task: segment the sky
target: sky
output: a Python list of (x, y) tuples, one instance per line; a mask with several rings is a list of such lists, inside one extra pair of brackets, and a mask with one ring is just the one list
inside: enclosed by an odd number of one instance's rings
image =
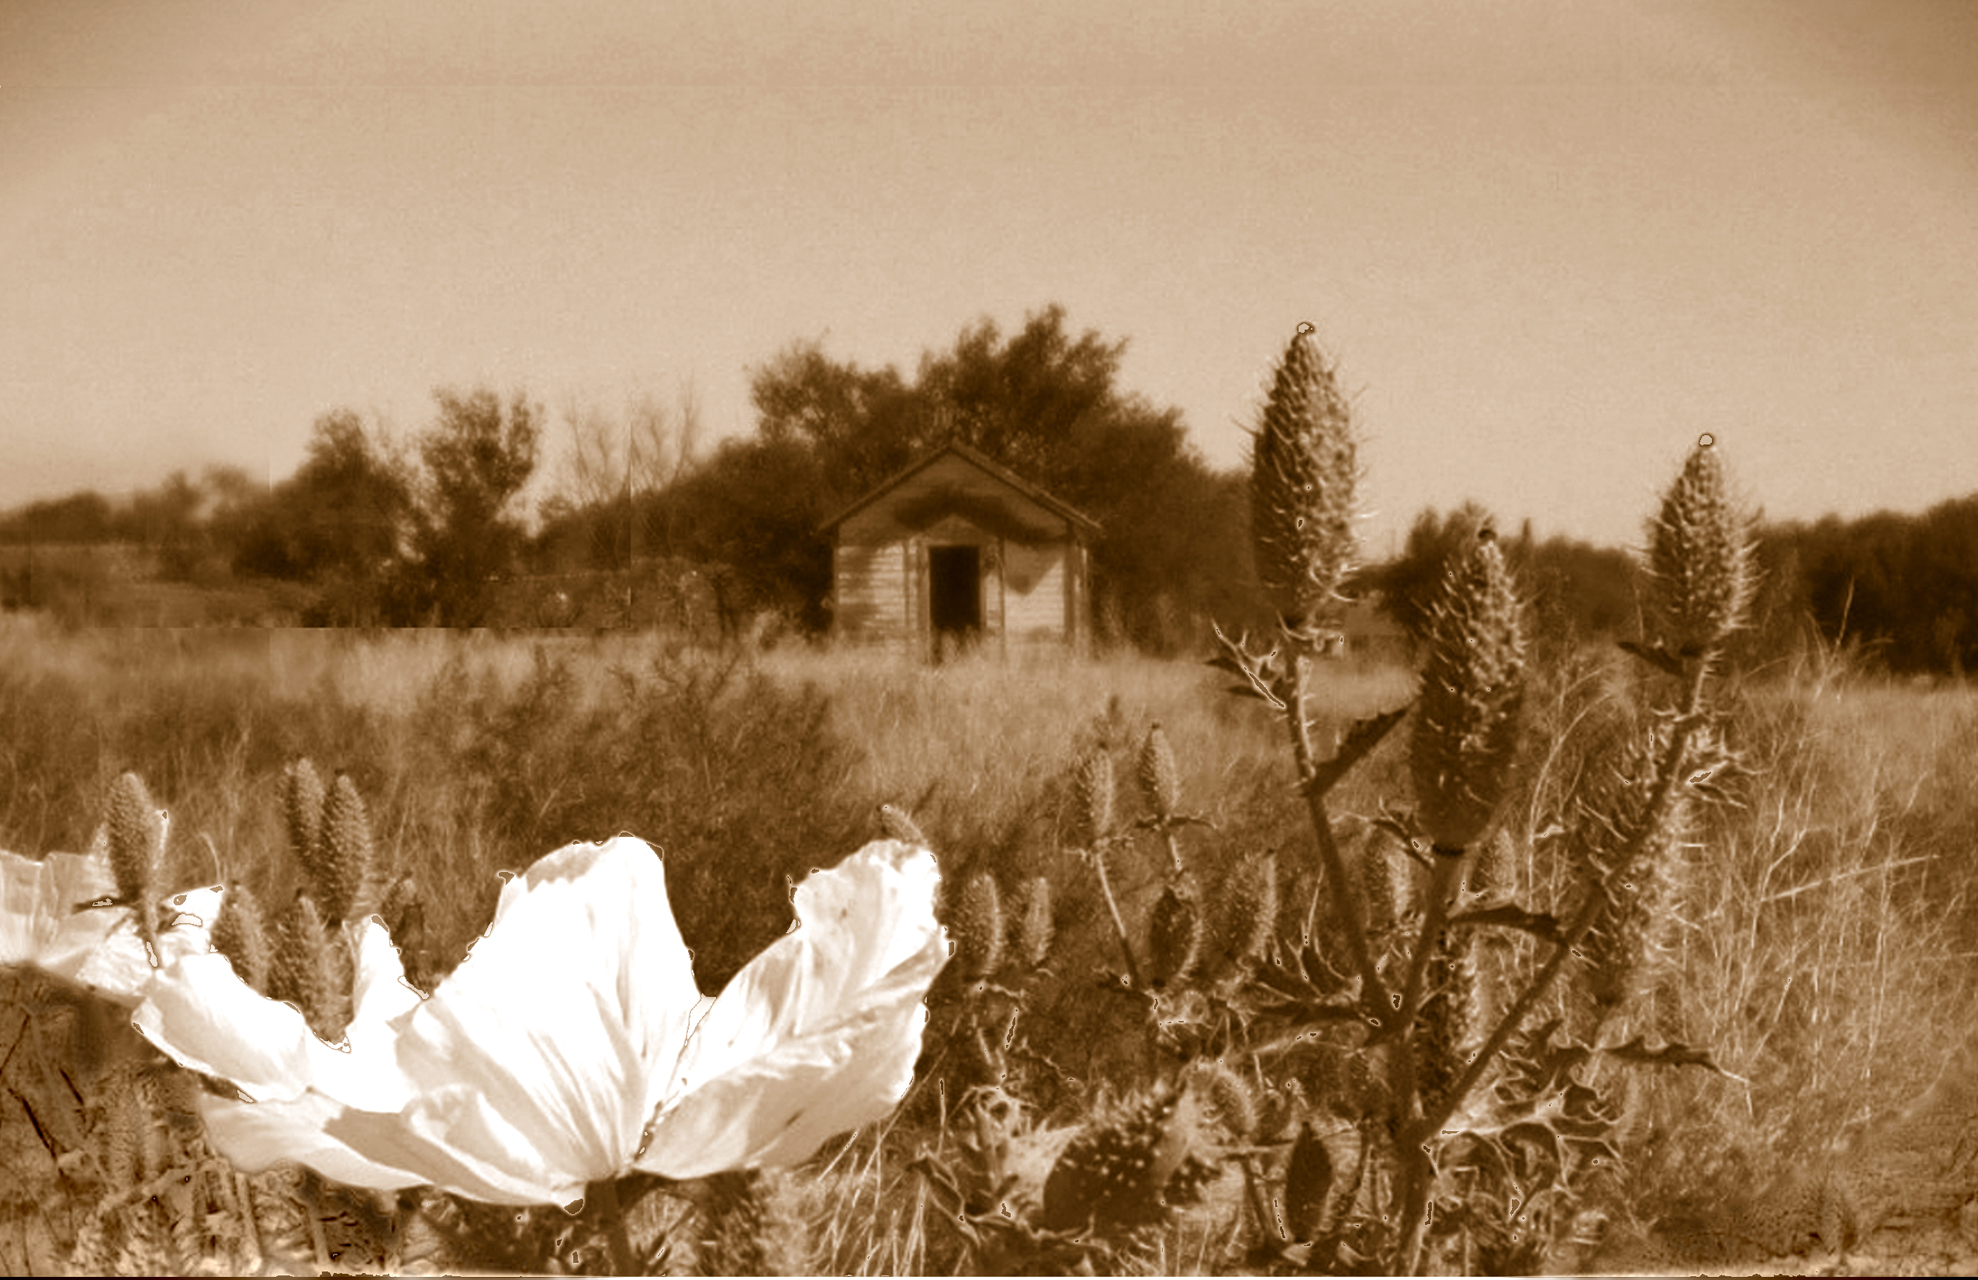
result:
[(1192, 441), (1215, 466), (1242, 467), (1269, 371), (1299, 322), (1308, 320), (1355, 400), (1369, 549), (1386, 552), (1420, 510), (1478, 500), (1504, 521), (1611, 545), (1629, 545), (1693, 441), (1711, 432), (1747, 505), (1775, 520), (1913, 510), (1978, 490), (1978, 6), (1957, 0), (1247, 0), (1028, 0), (980, 4), (451, 0), (4, 0), (0, 29), (0, 508), (91, 487), (113, 495), (221, 463), (276, 481), (295, 470), (317, 417), (348, 407), (405, 435), (432, 422), (436, 387), (521, 389), (547, 408), (558, 448), (566, 412), (692, 389), (713, 433), (750, 432), (749, 373), (795, 342), (817, 340), (831, 358), (906, 371), (985, 317), (1009, 333), (1054, 302), (1074, 329), (1126, 340), (1121, 387), (1181, 411)]

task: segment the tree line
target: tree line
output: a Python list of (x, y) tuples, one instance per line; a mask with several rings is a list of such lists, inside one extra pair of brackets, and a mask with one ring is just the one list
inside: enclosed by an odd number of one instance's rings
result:
[[(1200, 652), (1209, 621), (1260, 630), (1248, 545), (1246, 475), (1213, 469), (1187, 439), (1180, 412), (1122, 388), (1119, 373), (1127, 342), (1069, 328), (1063, 307), (1049, 306), (1009, 334), (987, 319), (965, 327), (948, 347), (924, 353), (912, 374), (830, 358), (817, 341), (795, 342), (750, 372), (755, 430), (709, 447), (691, 388), (671, 404), (645, 396), (617, 416), (586, 404), (565, 407), (559, 431), (539, 402), (482, 388), (436, 391), (434, 419), (404, 440), (344, 409), (317, 418), (298, 471), (269, 487), (236, 468), (211, 468), (196, 480), (181, 471), (121, 504), (89, 491), (0, 512), (0, 544), (138, 543), (154, 551), (161, 575), (188, 581), (259, 579), (307, 587), (307, 623), (475, 626), (491, 620), (504, 577), (576, 569), (625, 574), (677, 565), (713, 584), (732, 612), (774, 612), (806, 632), (827, 629), (832, 554), (823, 522), (928, 451), (956, 439), (997, 460), (1100, 522), (1092, 559), (1095, 609), (1102, 637), (1158, 653)], [(1894, 673), (1961, 672), (1978, 659), (1978, 494), (1915, 515), (1766, 525), (1756, 532), (1765, 581), (1746, 657), (1780, 656), (1812, 638), (1850, 643)], [(1562, 642), (1635, 634), (1640, 585), (1626, 553), (1556, 536), (1538, 541), (1528, 525), (1498, 532), (1528, 594), (1539, 633)], [(1348, 589), (1373, 595), (1413, 635), (1446, 556), (1472, 539), (1484, 513), (1469, 506), (1417, 516), (1400, 555), (1361, 570)], [(14, 568), (7, 582), (9, 601), (30, 603)], [(555, 474), (542, 471), (555, 434), (563, 441)], [(522, 501), (532, 486), (542, 492), (532, 524)]]

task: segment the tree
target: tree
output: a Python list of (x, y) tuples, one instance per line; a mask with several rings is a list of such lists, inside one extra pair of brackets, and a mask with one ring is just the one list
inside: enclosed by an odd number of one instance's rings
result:
[(773, 609), (815, 631), (829, 622), (823, 606), (830, 589), (831, 550), (818, 534), (821, 463), (816, 451), (800, 440), (757, 438), (725, 441), (713, 455), (672, 490), (667, 499), (678, 515), (681, 534), (671, 545), (674, 553), (702, 564), (724, 631), (742, 624), (750, 612)]
[(827, 359), (818, 343), (794, 344), (753, 374), (750, 394), (758, 415), (757, 433), (765, 443), (777, 446), (797, 444), (809, 447), (821, 465), (820, 480), (831, 499), (848, 501), (906, 465), (937, 431), (929, 406), (906, 384), (896, 370), (869, 371)]
[(313, 425), (303, 465), (242, 521), (245, 527), (233, 559), (235, 571), (296, 580), (319, 580), (332, 576), (372, 578), (398, 562), (411, 529), (413, 494), (408, 469), (379, 431), (369, 430), (355, 412), (339, 410), (320, 416)]
[(1179, 410), (1159, 407), (1118, 387), (1118, 370), (1127, 343), (1068, 331), (1064, 308), (1054, 305), (1029, 316), (1022, 330), (1006, 338), (989, 319), (965, 328), (948, 351), (924, 355), (911, 384), (892, 368), (875, 371), (828, 359), (815, 343), (793, 346), (753, 374), (752, 397), (758, 412), (758, 438), (768, 446), (801, 444), (816, 457), (815, 491), (802, 496), (815, 522), (928, 452), (951, 439), (969, 444), (1095, 518), (1103, 528), (1094, 550), (1094, 591), (1102, 616), (1115, 618), (1126, 636), (1152, 646), (1187, 642), (1176, 621), (1201, 617), (1245, 574), (1240, 491), (1215, 474), (1187, 441)]
[(483, 388), (466, 393), (436, 390), (440, 418), (417, 442), (423, 473), (413, 527), (412, 569), (406, 603), (422, 612), (433, 608), (444, 626), (474, 626), (484, 622), (492, 602), (491, 580), (512, 567), (524, 533), (510, 508), (536, 468), (541, 447), (541, 409), (517, 391), (504, 406), (496, 392)]
[(81, 545), (105, 542), (114, 538), (114, 511), (108, 499), (96, 491), (79, 491), (66, 497), (34, 501), (9, 513), (0, 523), (0, 541), (12, 543), (73, 544)]
[(646, 544), (667, 542), (671, 520), (670, 506), (659, 497), (682, 480), (698, 454), (704, 431), (698, 399), (691, 385), (684, 386), (672, 406), (651, 393), (632, 398), (622, 422), (594, 404), (571, 404), (563, 412), (568, 441), (556, 489), (547, 507), (545, 540), (564, 540), (572, 527), (580, 530), (592, 564), (608, 568), (626, 568)]
[(1492, 517), (1478, 503), (1466, 502), (1453, 512), (1443, 513), (1425, 507), (1412, 522), (1402, 553), (1387, 563), (1362, 572), (1358, 585), (1381, 591), (1383, 608), (1415, 643), (1421, 643), (1428, 634), (1430, 608), (1436, 596), (1448, 564), (1457, 563)]

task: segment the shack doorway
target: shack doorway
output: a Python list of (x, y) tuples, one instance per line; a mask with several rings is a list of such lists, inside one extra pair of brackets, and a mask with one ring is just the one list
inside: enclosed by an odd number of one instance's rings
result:
[(981, 551), (973, 545), (932, 546), (928, 552), (930, 625), (934, 635), (936, 660), (955, 653), (980, 633), (983, 624), (981, 594)]

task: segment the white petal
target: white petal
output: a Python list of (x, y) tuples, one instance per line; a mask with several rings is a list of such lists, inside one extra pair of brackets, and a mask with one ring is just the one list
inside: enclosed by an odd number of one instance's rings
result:
[(505, 885), (494, 923), (467, 959), (404, 1024), (398, 1059), (425, 1093), (456, 1082), (472, 1086), (467, 1098), (430, 1109), (420, 1117), (434, 1140), (459, 1142), (463, 1151), (496, 1166), (507, 1159), (532, 1178), (537, 1159), (586, 1181), (626, 1171), (666, 1071), (679, 1057), (698, 998), (687, 952), (667, 901), (663, 863), (643, 841), (622, 837), (602, 845), (575, 845), (551, 854)]
[(159, 968), (182, 956), (203, 954), (211, 950), (210, 926), (217, 919), (224, 891), (221, 885), (178, 893), (159, 905), (157, 943), (159, 966), (155, 969), (129, 910), (115, 911), (119, 921), (105, 940), (78, 971), (75, 981), (107, 998), (126, 1005), (139, 1004), (154, 981)]
[(38, 861), (0, 850), (0, 966), (30, 965), (71, 983), (77, 973), (114, 928), (122, 913), (109, 910), (76, 911), (77, 905), (115, 893), (115, 885), (105, 859), (56, 852)]
[(199, 1099), (210, 1142), (243, 1172), (256, 1173), (289, 1161), (306, 1165), (332, 1180), (351, 1186), (393, 1190), (428, 1184), (431, 1178), (385, 1164), (354, 1151), (348, 1144), (330, 1137), (325, 1130), (347, 1110), (321, 1095), (307, 1094), (291, 1101), (247, 1103), (207, 1096)]
[[(39, 861), (0, 851), (0, 966), (28, 964), (55, 978), (126, 1006), (138, 1004), (155, 975), (151, 961), (128, 910), (112, 906), (77, 910), (81, 904), (114, 895), (116, 886), (105, 855), (53, 854)], [(223, 890), (216, 887), (182, 892), (162, 902), (158, 917), (160, 962), (210, 949), (210, 924), (216, 918)]]
[(382, 1024), (351, 1025), (348, 1049), (330, 1046), (315, 1036), (297, 1008), (264, 997), (240, 980), (226, 957), (216, 952), (181, 957), (165, 967), (132, 1018), (138, 1030), (181, 1065), (231, 1082), (251, 1101), (293, 1101), (314, 1090), (342, 1104), (394, 1111), (410, 1100), (393, 1058), (389, 1037)]
[[(338, 1180), (385, 1187), (375, 1176), (408, 1177), (498, 1203), (564, 1202), (580, 1195), (586, 1182), (626, 1171), (668, 1070), (680, 1055), (698, 1002), (689, 958), (666, 900), (663, 866), (648, 845), (623, 837), (603, 845), (573, 845), (549, 855), (503, 887), (494, 923), (461, 965), (424, 1001), (398, 980), (402, 972), (382, 930), (373, 925), (358, 933), (357, 1011), (344, 1054), (317, 1041), (294, 1010), (251, 993), (220, 957), (182, 957), (139, 1012), (139, 1028), (182, 1062), (233, 1081), (270, 1112), (261, 1120), (227, 1111), (220, 1148), (237, 1138), (247, 1158), (268, 1158), (300, 1128), (315, 1136), (290, 1143), (299, 1159), (335, 1162)], [(389, 1172), (360, 1175), (363, 1161)]]
[(774, 943), (740, 972), (700, 1022), (639, 1169), (683, 1179), (739, 1166), (799, 1163), (829, 1136), (890, 1114), (910, 1081), (925, 1021), (924, 994), (947, 958), (946, 942), (932, 911), (939, 880), (933, 857), (928, 851), (889, 841), (869, 845), (837, 868), (810, 876), (795, 892), (799, 928)]

